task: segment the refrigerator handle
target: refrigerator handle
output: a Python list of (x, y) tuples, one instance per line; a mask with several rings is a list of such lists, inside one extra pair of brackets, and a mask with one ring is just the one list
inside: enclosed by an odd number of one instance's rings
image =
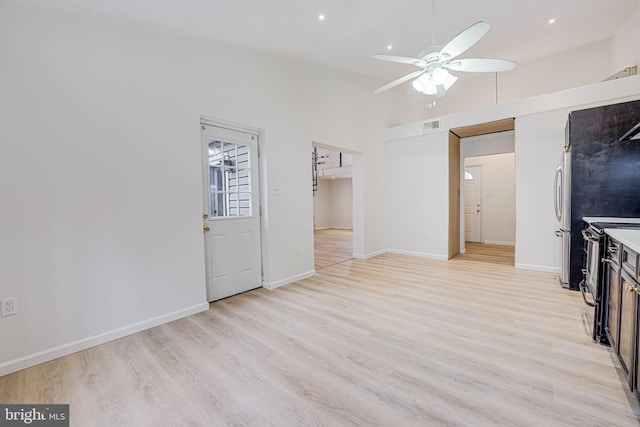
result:
[(558, 187), (559, 180), (562, 187), (562, 167), (563, 166), (559, 165), (556, 170), (554, 184), (554, 206), (556, 217), (559, 222), (562, 220), (562, 213), (560, 209), (563, 205), (563, 192), (561, 187)]

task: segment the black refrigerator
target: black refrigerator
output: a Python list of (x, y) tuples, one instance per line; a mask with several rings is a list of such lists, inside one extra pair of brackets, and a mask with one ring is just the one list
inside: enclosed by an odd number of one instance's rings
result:
[(570, 289), (578, 290), (582, 277), (584, 242), (581, 233), (583, 226), (583, 217), (619, 217), (640, 218), (640, 140), (637, 132), (640, 128), (640, 100), (570, 112), (566, 135), (571, 152), (571, 227), (569, 285)]

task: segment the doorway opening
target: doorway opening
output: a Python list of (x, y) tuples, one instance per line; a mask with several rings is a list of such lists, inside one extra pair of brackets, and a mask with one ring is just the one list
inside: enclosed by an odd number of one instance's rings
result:
[(460, 128), (451, 129), (449, 137), (449, 159), (450, 163), (449, 188), (449, 258), (458, 257), (462, 259), (511, 265), (515, 265), (515, 148), (514, 119), (507, 119), (498, 121)]
[(353, 259), (354, 250), (354, 156), (352, 151), (314, 142), (312, 148), (313, 206), (314, 256), (315, 271)]

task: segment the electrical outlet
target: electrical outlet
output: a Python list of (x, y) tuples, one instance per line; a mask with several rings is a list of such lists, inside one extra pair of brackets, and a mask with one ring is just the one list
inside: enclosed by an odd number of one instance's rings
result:
[(8, 316), (17, 314), (17, 301), (16, 297), (10, 297), (12, 298), (8, 298), (0, 300), (1, 312), (1, 316)]

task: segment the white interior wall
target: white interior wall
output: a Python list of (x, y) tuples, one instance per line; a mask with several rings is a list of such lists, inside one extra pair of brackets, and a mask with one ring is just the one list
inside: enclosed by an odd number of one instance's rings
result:
[(640, 3), (629, 16), (625, 22), (620, 26), (612, 38), (612, 48), (610, 74), (614, 74), (628, 67), (636, 66), (640, 66)]
[(20, 313), (0, 320), (0, 337), (13, 345), (0, 346), (0, 375), (206, 308), (202, 231), (202, 202), (199, 117), (203, 115), (264, 129), (261, 152), (267, 166), (265, 189), (279, 188), (278, 195), (263, 194), (268, 257), (265, 261), (265, 286), (276, 287), (313, 273), (313, 206), (309, 175), (309, 146), (299, 141), (327, 140), (361, 153), (354, 163), (359, 209), (355, 226), (362, 232), (354, 247), (363, 258), (386, 248), (384, 196), (379, 190), (384, 181), (384, 128), (416, 116), (398, 93), (377, 97), (371, 91), (384, 82), (278, 58), (258, 52), (72, 13), (40, 8), (30, 1), (5, 1), (0, 4), (0, 91), (2, 95), (0, 137), (0, 216), (5, 224), (0, 241), (0, 297), (17, 296)]
[(331, 228), (332, 215), (331, 206), (332, 191), (331, 186), (331, 182), (327, 180), (318, 180), (318, 188), (314, 195), (313, 201), (314, 207), (314, 217), (315, 229), (322, 229)]
[(498, 73), (498, 103), (506, 103), (521, 99), (532, 97), (599, 82), (610, 76), (611, 41), (606, 40), (526, 63), (518, 64), (514, 70), (509, 72)]
[[(475, 165), (482, 167), (481, 207), (482, 211), (482, 243), (501, 245), (515, 245), (515, 223), (516, 219), (515, 204), (515, 153), (506, 153), (481, 156), (467, 157), (464, 160), (465, 167)], [(464, 206), (464, 201), (460, 204)]]
[(353, 209), (352, 178), (345, 178), (343, 179), (339, 179), (331, 180), (331, 227), (341, 229), (353, 229)]
[(346, 229), (353, 229), (353, 203), (352, 178), (342, 178), (340, 179), (320, 179), (318, 182), (318, 191), (316, 191), (314, 198), (314, 205), (315, 223), (316, 229), (325, 229), (329, 228)]
[(389, 141), (386, 146), (388, 175), (386, 187), (386, 204), (390, 221), (385, 225), (389, 232), (389, 252), (422, 256), (440, 259), (447, 259), (448, 229), (448, 210), (443, 208), (448, 206), (448, 171), (447, 167), (448, 157), (448, 133), (441, 132)]

